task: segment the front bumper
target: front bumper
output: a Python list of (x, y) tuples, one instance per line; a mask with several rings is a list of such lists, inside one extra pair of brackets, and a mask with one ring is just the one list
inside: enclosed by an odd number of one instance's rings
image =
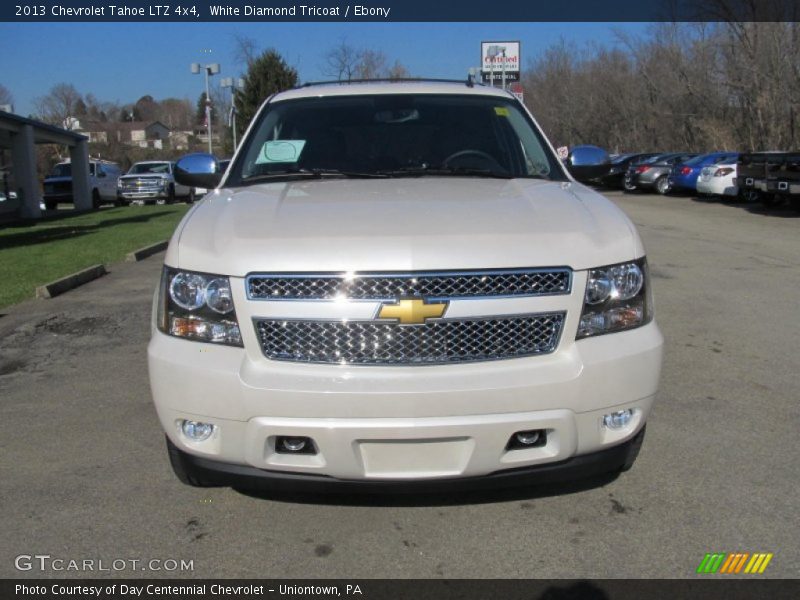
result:
[[(550, 355), (483, 363), (418, 367), (359, 367), (339, 365), (313, 365), (273, 362), (241, 349), (180, 340), (155, 331), (148, 350), (151, 387), (159, 418), (171, 442), (205, 469), (211, 463), (222, 465), (222, 473), (244, 469), (244, 474), (266, 471), (318, 476), (347, 481), (434, 480), (485, 476), (501, 471), (560, 463), (613, 448), (633, 438), (646, 422), (659, 380), (663, 340), (655, 322), (635, 330), (576, 341), (563, 340), (558, 351)], [(319, 452), (313, 455), (276, 453), (275, 444), (277, 436), (310, 436)], [(209, 440), (198, 444), (185, 438), (178, 427), (181, 419), (210, 422), (218, 427)], [(535, 429), (547, 430), (546, 445), (509, 451), (506, 444), (515, 432)], [(633, 409), (634, 417), (626, 428), (616, 431), (602, 427), (603, 415), (622, 409)]]
[(135, 191), (131, 190), (122, 190), (118, 189), (117, 195), (125, 200), (146, 199), (166, 199), (168, 196), (168, 192), (166, 189), (150, 190), (139, 190)]
[(267, 490), (273, 492), (332, 493), (424, 493), (473, 491), (530, 485), (553, 484), (618, 472), (635, 457), (646, 431), (642, 428), (635, 438), (601, 451), (552, 463), (498, 471), (481, 476), (430, 480), (360, 480), (338, 479), (322, 475), (305, 474), (259, 469), (251, 466), (223, 463), (178, 451), (178, 458), (182, 463), (184, 470), (205, 484), (230, 486), (250, 490)]

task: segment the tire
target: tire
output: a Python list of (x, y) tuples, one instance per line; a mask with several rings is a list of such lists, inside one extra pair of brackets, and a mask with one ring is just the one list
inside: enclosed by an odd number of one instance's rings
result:
[(196, 476), (186, 464), (183, 460), (181, 451), (165, 436), (170, 464), (176, 477), (186, 485), (194, 487), (215, 487), (215, 484), (204, 481)]
[(190, 192), (189, 193), (186, 197), (186, 203), (189, 204), (193, 204), (196, 200), (195, 194), (195, 190), (194, 188), (190, 188)]
[(101, 198), (98, 190), (95, 188), (92, 192), (92, 207), (96, 210), (100, 208), (101, 204)]
[(56, 210), (57, 206), (57, 202), (55, 201), (49, 200), (45, 200), (45, 204), (46, 210), (50, 211), (52, 210)]
[(623, 178), (623, 190), (628, 193), (632, 193), (636, 191), (637, 189), (636, 185), (632, 183), (632, 182), (628, 177), (624, 177), (626, 178)]
[(783, 200), (779, 195), (775, 194), (763, 193), (765, 194), (761, 194), (760, 200), (763, 206), (768, 207), (774, 207), (782, 204)]
[(654, 186), (657, 192), (662, 195), (666, 195), (671, 191), (671, 186), (666, 175), (663, 175), (657, 179)]
[(637, 458), (644, 440), (646, 428), (646, 424), (641, 430), (631, 441), (625, 460), (620, 468), (620, 472), (626, 472), (630, 470)]
[(741, 201), (746, 203), (761, 202), (761, 195), (760, 191), (752, 189), (746, 190), (740, 190), (737, 197)]
[(175, 190), (174, 185), (170, 184), (166, 201), (167, 204), (173, 204), (175, 201)]
[(800, 211), (800, 197), (796, 196), (791, 196), (790, 199), (790, 204), (792, 208), (796, 211)]

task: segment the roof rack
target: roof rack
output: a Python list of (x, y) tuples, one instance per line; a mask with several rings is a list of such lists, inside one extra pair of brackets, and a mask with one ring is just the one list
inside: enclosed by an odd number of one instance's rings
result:
[[(411, 82), (450, 83), (465, 85), (472, 88), (476, 83), (472, 75), (470, 75), (465, 79), (457, 79), (423, 78), (387, 78), (365, 79), (335, 80), (306, 82), (296, 87), (302, 88), (320, 85), (345, 84), (378, 83), (406, 83)], [(481, 82), (477, 85), (483, 85)]]

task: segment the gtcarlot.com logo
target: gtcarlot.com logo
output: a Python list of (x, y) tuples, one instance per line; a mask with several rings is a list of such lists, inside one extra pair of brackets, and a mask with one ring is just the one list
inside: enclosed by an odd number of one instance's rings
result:
[(56, 557), (50, 555), (38, 554), (32, 555), (22, 554), (15, 557), (14, 564), (17, 571), (30, 571), (34, 570), (43, 571), (95, 572), (122, 571), (165, 571), (169, 572), (194, 570), (193, 560), (151, 558), (147, 559), (125, 558), (106, 559), (86, 558), (79, 559)]
[(696, 570), (697, 574), (763, 574), (773, 557), (773, 553), (739, 553), (707, 553)]

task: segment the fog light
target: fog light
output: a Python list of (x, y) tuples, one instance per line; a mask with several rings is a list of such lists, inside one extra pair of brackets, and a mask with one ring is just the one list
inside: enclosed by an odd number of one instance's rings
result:
[(276, 452), (286, 454), (316, 454), (316, 450), (312, 441), (309, 437), (285, 436), (277, 436), (275, 446)]
[(626, 409), (624, 410), (615, 412), (604, 416), (603, 423), (607, 428), (614, 430), (618, 430), (627, 426), (631, 421), (633, 414), (633, 409)]
[(546, 431), (541, 429), (539, 430), (530, 430), (517, 432), (512, 435), (506, 447), (507, 450), (515, 450), (539, 447), (546, 445)]
[(181, 423), (181, 429), (184, 435), (189, 439), (196, 442), (201, 442), (207, 440), (212, 434), (215, 428), (216, 427), (212, 424), (187, 420), (183, 420)]
[(540, 436), (540, 432), (536, 430), (532, 431), (520, 432), (516, 434), (516, 440), (520, 442), (523, 445), (529, 446), (535, 444), (539, 440)]

